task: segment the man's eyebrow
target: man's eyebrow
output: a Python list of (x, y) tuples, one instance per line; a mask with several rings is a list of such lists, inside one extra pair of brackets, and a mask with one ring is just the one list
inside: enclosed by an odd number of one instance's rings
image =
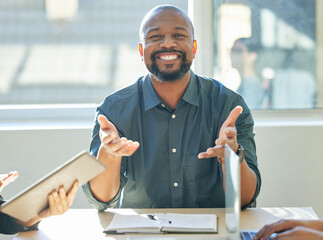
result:
[(147, 33), (146, 31), (146, 35), (150, 33), (155, 31), (159, 31), (161, 29), (158, 27), (153, 28), (148, 29)]
[[(146, 34), (146, 35), (150, 33), (155, 31), (159, 31), (161, 29), (158, 27), (154, 27), (149, 29), (148, 30)], [(187, 28), (178, 26), (174, 28), (176, 29), (174, 30), (181, 30), (186, 32), (190, 32), (189, 31)]]
[(187, 28), (183, 27), (175, 27), (176, 30), (183, 30), (187, 32), (189, 32)]

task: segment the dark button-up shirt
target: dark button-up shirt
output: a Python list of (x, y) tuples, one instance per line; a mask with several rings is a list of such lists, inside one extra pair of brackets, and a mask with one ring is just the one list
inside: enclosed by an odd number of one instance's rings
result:
[[(232, 109), (238, 105), (243, 106), (243, 112), (238, 118), (236, 124), (238, 136), (238, 141), (245, 149), (245, 158), (247, 163), (257, 176), (257, 186), (253, 202), (259, 193), (261, 182), (260, 174), (258, 169), (253, 128), (254, 123), (250, 111), (242, 97), (238, 94), (230, 90), (217, 81), (209, 78), (198, 76), (191, 71), (191, 77), (187, 88), (182, 98), (177, 105), (176, 110), (172, 110), (164, 104), (152, 85), (149, 75), (139, 78), (136, 83), (117, 92), (107, 97), (97, 111), (97, 115), (103, 114), (115, 125), (119, 132), (120, 137), (124, 136), (141, 144), (139, 148), (131, 157), (123, 157), (120, 174), (121, 182), (120, 190), (113, 200), (107, 203), (97, 200), (92, 193), (88, 183), (83, 186), (85, 194), (91, 203), (101, 211), (109, 207), (140, 208), (203, 208), (224, 207), (224, 196), (222, 167), (215, 158), (203, 159), (198, 159), (197, 154), (215, 145), (215, 141), (219, 135), (220, 128)], [(90, 151), (96, 157), (100, 145), (99, 130), (99, 125), (96, 119), (93, 131)]]

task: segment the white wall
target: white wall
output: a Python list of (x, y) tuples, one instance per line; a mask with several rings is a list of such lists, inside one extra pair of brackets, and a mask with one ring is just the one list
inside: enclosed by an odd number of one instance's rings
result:
[(288, 110), (254, 111), (253, 116), (255, 120), (255, 126), (258, 161), (263, 183), (261, 192), (258, 198), (258, 207), (297, 207), (308, 206), (312, 207), (319, 217), (323, 220), (323, 207), (322, 203), (323, 193), (323, 170), (322, 140), (323, 130), (323, 113), (322, 109), (309, 109), (305, 110)]
[(322, 203), (323, 195), (323, 161), (322, 146), (323, 126), (278, 126), (274, 127), (256, 127), (256, 140), (259, 166), (262, 176), (262, 189), (258, 201), (258, 207), (269, 207), (273, 206), (282, 207), (290, 207), (288, 206), (299, 207), (308, 206), (312, 207), (319, 217), (323, 220), (323, 207)]
[[(64, 162), (83, 150), (88, 150), (91, 133), (91, 128), (86, 129), (74, 129), (68, 130), (64, 129), (46, 130), (27, 130), (5, 131), (0, 131), (0, 143), (1, 165), (1, 174), (13, 170), (17, 170), (20, 174), (18, 179), (13, 183), (3, 190), (1, 194), (4, 198), (9, 199), (30, 185), (35, 181), (47, 174)], [(79, 189), (73, 205), (76, 208), (86, 208), (91, 207), (83, 195), (83, 191)]]
[[(259, 166), (262, 176), (263, 183), (260, 195), (257, 203), (259, 207), (301, 207), (309, 206), (313, 208), (319, 217), (323, 219), (323, 207), (322, 203), (323, 195), (322, 185), (323, 181), (323, 159), (322, 148), (323, 124), (311, 123), (304, 124), (300, 122), (286, 122), (264, 121), (256, 119), (256, 141)], [(82, 150), (88, 150), (91, 132), (90, 127), (86, 129), (36, 130), (15, 130), (10, 131), (0, 130), (1, 173), (16, 169), (21, 174), (16, 182), (6, 188), (2, 194), (7, 199), (19, 192), (30, 184)], [(87, 208), (91, 207), (84, 198), (81, 188), (73, 205), (74, 208)]]

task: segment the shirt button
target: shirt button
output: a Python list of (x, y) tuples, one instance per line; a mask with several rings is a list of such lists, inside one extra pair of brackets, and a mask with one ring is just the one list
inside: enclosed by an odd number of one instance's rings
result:
[(165, 107), (165, 105), (163, 104), (160, 105), (163, 107)]
[(174, 153), (176, 153), (176, 148), (173, 148), (172, 151)]
[(175, 186), (173, 187), (178, 187), (178, 183), (176, 182), (175, 181), (173, 185)]
[(172, 118), (175, 119), (176, 117), (176, 115), (174, 114), (172, 114)]

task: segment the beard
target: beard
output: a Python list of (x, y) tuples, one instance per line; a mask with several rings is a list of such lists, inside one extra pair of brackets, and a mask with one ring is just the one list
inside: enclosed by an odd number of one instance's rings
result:
[[(182, 78), (187, 73), (190, 68), (192, 64), (192, 62), (191, 61), (187, 61), (186, 57), (186, 53), (181, 51), (175, 50), (161, 50), (155, 52), (151, 55), (151, 59), (152, 63), (151, 66), (146, 65), (150, 73), (158, 80), (162, 82), (173, 82)], [(180, 63), (180, 67), (178, 70), (170, 71), (172, 72), (163, 71), (157, 66), (156, 57), (157, 54), (166, 53), (171, 53), (173, 52), (177, 52), (181, 54), (182, 58), (181, 65)]]

